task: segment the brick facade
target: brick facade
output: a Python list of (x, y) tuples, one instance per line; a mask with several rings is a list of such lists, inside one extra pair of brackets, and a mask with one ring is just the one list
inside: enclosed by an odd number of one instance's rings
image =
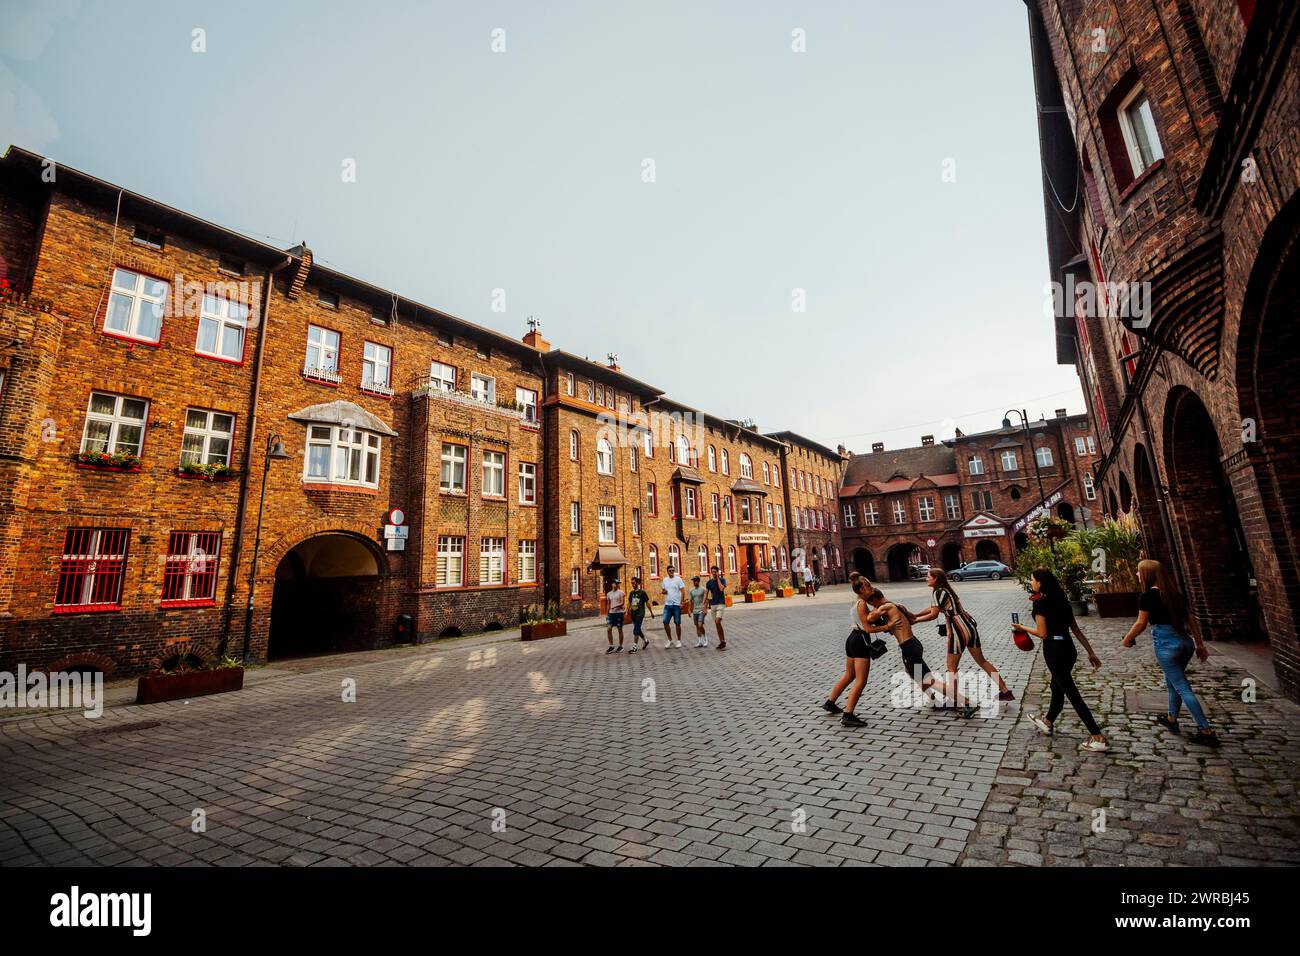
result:
[[(700, 568), (699, 550), (725, 568), (735, 588), (789, 578), (794, 547), (827, 552), (824, 581), (842, 577), (834, 498), (836, 461), (808, 439), (786, 440), (674, 403), (657, 388), (550, 347), (536, 330), (515, 340), (322, 266), (305, 246), (276, 249), (67, 168), (51, 168), (40, 157), (12, 148), (0, 163), (0, 316), (7, 330), (0, 351), (0, 667), (80, 666), (129, 675), (178, 658), (247, 653), (256, 660), (306, 652), (383, 646), (400, 638), (430, 639), (515, 625), (528, 605), (554, 600), (568, 616), (598, 612), (608, 572), (664, 571), (675, 553), (688, 577)], [(791, 528), (785, 475), (795, 462), (822, 479), (820, 493), (798, 491), (794, 502), (827, 512), (815, 538)], [(384, 526), (394, 508), (405, 513), (399, 540), (390, 540)], [(630, 432), (657, 415), (686, 428)], [(112, 462), (85, 462), (87, 452), (120, 453)], [(571, 502), (580, 510), (576, 533), (568, 528)], [(214, 474), (192, 475), (195, 454)], [(601, 540), (602, 516), (610, 518), (612, 541)]]
[[(1037, 1), (1029, 4), (1030, 37), (1034, 52), (1051, 278), (1059, 284), (1129, 284), (1149, 299), (1147, 315), (1126, 313), (1115, 296), (1062, 298), (1056, 319), (1059, 362), (1076, 364), (1101, 444), (1095, 470), (1107, 511), (1138, 511), (1149, 553), (1170, 561), (1191, 601), (1193, 624), (1206, 639), (1269, 639), (1278, 676), (1289, 696), (1300, 700), (1300, 649), (1296, 627), (1300, 577), (1295, 530), (1300, 522), (1300, 407), (1295, 392), (1297, 244), (1300, 237), (1300, 81), (1300, 7), (1292, 3), (1197, 0), (1074, 2)], [(1136, 96), (1147, 96), (1149, 120), (1134, 122), (1123, 109)], [(1129, 149), (1135, 125), (1158, 147), (1143, 153)], [(1077, 186), (1080, 203), (1067, 200)]]
[(844, 543), (850, 565), (874, 580), (900, 580), (910, 575), (909, 564), (924, 563), (951, 569), (971, 560), (992, 559), (1012, 564), (1023, 541), (1023, 527), (1038, 514), (1045, 499), (1050, 513), (1086, 528), (1100, 511), (1089, 469), (1097, 445), (1085, 415), (1068, 415), (1062, 408), (1054, 418), (1029, 422), (1028, 437), (1023, 427), (1010, 427), (969, 435), (960, 432), (936, 444), (932, 436), (923, 436), (921, 446), (887, 452), (879, 442), (870, 454), (850, 457), (840, 492)]

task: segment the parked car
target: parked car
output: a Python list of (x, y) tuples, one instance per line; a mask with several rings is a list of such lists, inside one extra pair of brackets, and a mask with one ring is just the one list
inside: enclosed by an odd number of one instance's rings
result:
[(1000, 561), (990, 560), (983, 560), (968, 563), (948, 573), (948, 577), (953, 581), (972, 580), (986, 578), (996, 581), (1012, 575), (1012, 569)]
[(909, 566), (909, 577), (913, 580), (921, 580), (926, 578), (930, 570), (929, 564), (914, 564)]

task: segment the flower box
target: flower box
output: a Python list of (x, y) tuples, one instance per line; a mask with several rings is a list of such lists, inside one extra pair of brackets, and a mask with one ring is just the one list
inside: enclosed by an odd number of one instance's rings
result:
[(562, 619), (554, 621), (525, 623), (521, 625), (521, 640), (527, 641), (543, 639), (565, 635), (567, 631), (567, 622)]
[(756, 603), (764, 601), (766, 597), (766, 592), (762, 591), (750, 591), (745, 593), (745, 603)]
[(204, 480), (214, 482), (227, 482), (232, 481), (240, 477), (240, 473), (233, 470), (220, 471), (209, 474), (199, 471), (188, 471), (181, 468), (176, 469), (176, 475), (182, 478)]
[(732, 595), (728, 594), (729, 595), (725, 595), (725, 606), (729, 608), (733, 606), (734, 600)]
[(1099, 618), (1136, 618), (1138, 612), (1139, 594), (1135, 592), (1096, 592), (1095, 596)]
[(143, 469), (141, 464), (126, 466), (103, 463), (84, 461), (79, 460), (75, 463), (77, 468), (85, 470), (126, 473), (138, 473)]
[(788, 598), (793, 596), (795, 592), (793, 587), (781, 587), (776, 589), (776, 596), (779, 598)]
[(210, 670), (199, 670), (178, 674), (152, 674), (138, 678), (136, 704), (148, 704), (242, 690), (244, 675), (244, 667), (224, 667)]

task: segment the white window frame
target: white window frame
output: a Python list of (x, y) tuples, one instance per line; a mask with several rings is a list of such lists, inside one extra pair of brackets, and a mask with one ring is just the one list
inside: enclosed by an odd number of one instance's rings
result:
[(737, 574), (737, 551), (735, 545), (729, 545), (727, 554), (728, 564), (728, 573)]
[[(109, 455), (126, 452), (137, 457), (141, 456), (148, 420), (150, 404), (148, 400), (137, 397), (97, 391), (92, 391), (88, 400), (86, 418), (83, 428), (83, 435), (80, 452), (94, 451)], [(92, 423), (108, 424), (109, 431), (102, 448), (88, 448), (89, 443), (101, 439), (91, 439), (89, 434)], [(121, 429), (139, 427), (139, 440), (131, 447), (123, 447), (120, 439)], [(114, 403), (112, 412), (97, 412), (92, 410), (96, 396), (113, 399)], [(141, 417), (137, 418), (124, 414), (125, 402), (140, 402), (143, 406)]]
[[(106, 334), (154, 344), (160, 342), (164, 319), (171, 290), (169, 282), (118, 265), (113, 271), (108, 303), (102, 328)], [(113, 303), (125, 299), (129, 303), (125, 320), (125, 328), (113, 328), (109, 323), (114, 314)], [(141, 312), (147, 308), (153, 311), (157, 320), (157, 335), (151, 336), (141, 333)], [(162, 292), (149, 290), (150, 283), (156, 283), (162, 287)], [(132, 278), (129, 284), (125, 279), (126, 275)]]
[(362, 389), (391, 396), (393, 392), (391, 377), (392, 357), (393, 351), (391, 347), (366, 340), (363, 345)]
[(631, 519), (632, 523), (632, 534), (635, 536), (639, 536), (641, 531), (640, 516), (640, 509), (634, 507), (632, 510), (632, 515)]
[(648, 549), (648, 557), (649, 575), (652, 579), (660, 577), (658, 548), (654, 545), (650, 545)]
[(431, 390), (447, 392), (455, 392), (457, 387), (457, 367), (437, 360), (430, 363), (429, 386)]
[(717, 456), (715, 446), (709, 445), (707, 449), (707, 464), (710, 472), (717, 472)]
[(518, 583), (535, 583), (537, 579), (537, 543), (535, 539), (521, 539), (518, 543)]
[(771, 474), (771, 470), (768, 462), (764, 461), (762, 464), (763, 478), (763, 482), (766, 486), (771, 484), (770, 478)]
[(1047, 468), (1054, 467), (1054, 458), (1051, 448), (1047, 446), (1037, 446), (1035, 450), (1035, 458), (1040, 468)]
[(505, 537), (483, 537), (480, 542), (479, 561), (479, 585), (498, 585), (506, 583), (504, 566), (505, 550)]
[(1086, 442), (1084, 437), (1075, 437), (1074, 442), (1077, 456), (1083, 456), (1087, 454)]
[(720, 521), (721, 506), (719, 493), (713, 493), (711, 496), (711, 514), (712, 520), (716, 522)]
[(496, 398), (496, 377), (474, 372), (476, 373), (471, 373), (470, 394), (472, 398), (485, 404), (495, 404)]
[[(202, 300), (195, 344), (195, 353), (221, 360), (238, 363), (243, 361), (246, 334), (250, 311), (246, 304), (221, 296), (212, 296), (204, 294)], [(210, 327), (215, 326), (212, 349), (204, 349), (201, 345), (205, 323)], [(232, 354), (227, 354), (223, 349), (228, 331), (233, 331), (237, 337), (238, 349)]]
[(684, 516), (688, 518), (697, 518), (697, 493), (694, 487), (687, 485), (683, 489), (683, 500)]
[[(352, 485), (360, 487), (377, 488), (380, 480), (382, 437), (375, 433), (342, 425), (308, 423), (302, 480), (309, 484), (315, 483)], [(313, 474), (313, 449), (327, 448), (326, 474)]]
[(611, 505), (598, 505), (598, 543), (605, 544), (612, 544), (616, 542), (616, 507)]
[(935, 514), (934, 501), (931, 496), (920, 496), (917, 501), (919, 520), (923, 522), (931, 522), (935, 520)]
[(580, 533), (581, 528), (580, 505), (577, 501), (570, 502), (570, 533)]
[(521, 406), (525, 423), (534, 424), (538, 423), (537, 404), (537, 391), (517, 386), (515, 390), (515, 401), (517, 405)]
[(894, 499), (892, 503), (892, 507), (895, 524), (902, 524), (907, 522), (907, 510), (905, 501), (901, 499)]
[(571, 430), (569, 436), (569, 454), (570, 460), (577, 460), (579, 456), (579, 438), (577, 430)]
[[(444, 441), (440, 451), (440, 491), (464, 494), (467, 490), (468, 446)], [(457, 481), (457, 471), (459, 471), (459, 481)]]
[(880, 513), (876, 502), (872, 501), (864, 502), (863, 508), (864, 510), (864, 524), (868, 526), (879, 526), (880, 522)]
[(596, 451), (597, 473), (601, 475), (614, 475), (614, 457), (613, 446), (608, 438), (602, 437), (597, 440)]
[[(186, 409), (183, 429), (180, 464), (202, 465), (217, 464), (229, 467), (232, 453), (235, 416), (229, 413), (191, 407)], [(192, 436), (198, 437), (202, 445), (195, 458), (187, 460), (187, 451), (185, 447), (185, 438)], [(226, 439), (226, 455), (214, 455), (211, 447), (214, 439)], [(217, 415), (229, 420), (229, 430), (223, 431), (216, 427), (214, 422)], [(200, 427), (190, 424), (190, 413), (196, 413), (204, 416), (204, 425)]]
[(708, 550), (706, 545), (701, 544), (697, 550), (698, 571), (702, 575), (708, 574), (709, 570), (709, 561)]
[(1019, 470), (1018, 465), (1018, 457), (1013, 449), (1008, 449), (1003, 450), (999, 455), (999, 458), (1002, 470), (1007, 472)]
[(945, 515), (948, 520), (958, 520), (961, 516), (961, 508), (959, 495), (954, 493), (945, 493), (944, 500)]
[(856, 512), (852, 503), (845, 503), (843, 507), (843, 516), (845, 528), (852, 528), (856, 527)]
[(464, 583), (464, 536), (439, 536), (437, 540), (435, 587), (441, 588), (462, 587)]
[(517, 492), (518, 502), (522, 504), (536, 504), (536, 474), (537, 468), (536, 463), (528, 462), (520, 462), (517, 475)]
[(575, 378), (573, 372), (566, 373), (565, 382), (565, 389), (566, 393), (569, 397), (573, 397), (575, 393)]
[(506, 456), (504, 452), (489, 450), (484, 450), (481, 454), (481, 493), (483, 497), (505, 498), (505, 478)]
[(638, 470), (638, 452), (635, 444), (629, 444), (629, 471), (636, 474)]
[(723, 448), (721, 451), (721, 472), (725, 475), (729, 475), (729, 454), (727, 449)]
[(1085, 498), (1090, 501), (1096, 500), (1097, 496), (1094, 482), (1091, 473), (1085, 472), (1083, 479), (1083, 483)]
[(579, 568), (575, 567), (571, 569), (571, 595), (576, 596), (581, 594), (581, 574)]
[(972, 455), (968, 457), (968, 471), (970, 475), (982, 475), (985, 473), (981, 455)]
[(753, 479), (753, 466), (751, 457), (747, 453), (742, 453), (739, 460), (740, 478)]
[[(1150, 106), (1150, 98), (1140, 82), (1127, 94), (1117, 107), (1117, 116), (1133, 175), (1135, 179), (1164, 157), (1163, 148)], [(1142, 154), (1144, 144), (1151, 156), (1149, 163)]]
[(309, 324), (303, 372), (304, 376), (337, 384), (341, 381), (338, 366), (341, 337), (339, 333), (325, 327)]

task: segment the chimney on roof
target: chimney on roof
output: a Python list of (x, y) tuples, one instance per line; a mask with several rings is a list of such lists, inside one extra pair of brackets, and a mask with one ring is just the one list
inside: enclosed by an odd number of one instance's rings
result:
[(837, 454), (841, 457), (849, 457), (850, 454), (842, 443), (837, 445)]
[(966, 437), (964, 433), (958, 426), (955, 430), (954, 438), (961, 438)]
[(1059, 408), (1055, 410), (1055, 414), (1057, 418), (1064, 418), (1068, 416), (1068, 410), (1064, 408)]
[(883, 452), (885, 447), (883, 442), (877, 442), (872, 444), (872, 453), (879, 453)]
[(923, 435), (921, 438), (921, 443), (922, 447), (929, 447), (934, 445), (934, 435)]
[(529, 330), (523, 337), (522, 340), (528, 346), (540, 352), (546, 352), (550, 350), (550, 343), (541, 336), (540, 329), (540, 321), (530, 315), (527, 319), (527, 323)]
[(618, 363), (618, 357), (615, 353), (611, 352), (607, 354), (607, 365), (609, 369), (616, 372), (620, 371), (620, 367)]
[(301, 293), (306, 283), (312, 267), (313, 257), (311, 250), (302, 243), (287, 252), (291, 255), (298, 257), (298, 262), (297, 266), (290, 276), (290, 286), (286, 296), (290, 299), (296, 299)]

